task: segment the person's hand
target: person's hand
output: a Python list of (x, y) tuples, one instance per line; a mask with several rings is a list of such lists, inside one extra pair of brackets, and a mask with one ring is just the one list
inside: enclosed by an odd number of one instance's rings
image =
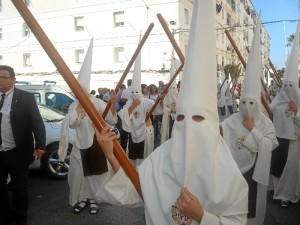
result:
[(45, 153), (45, 151), (40, 149), (35, 149), (33, 155), (37, 157), (38, 159), (42, 157)]
[(139, 99), (135, 99), (132, 103), (132, 104), (134, 107), (138, 106), (141, 102), (141, 100)]
[(97, 140), (103, 151), (105, 155), (108, 159), (115, 155), (113, 153), (113, 140), (117, 138), (117, 136), (115, 132), (111, 130), (112, 129), (108, 126), (107, 126), (102, 129), (101, 133), (95, 128)]
[(252, 130), (255, 124), (254, 119), (255, 118), (249, 117), (244, 116), (243, 119), (242, 123), (244, 127), (250, 131)]
[(297, 114), (298, 110), (298, 108), (296, 104), (292, 99), (291, 101), (290, 101), (288, 106), (291, 111), (294, 112), (295, 116)]
[(117, 98), (117, 96), (114, 90), (112, 92), (111, 90), (110, 97), (111, 104), (116, 104)]
[(85, 111), (84, 110), (84, 109), (80, 103), (79, 102), (76, 108), (76, 110), (78, 114)]
[(162, 100), (165, 98), (166, 94), (163, 94), (159, 95), (159, 98)]
[(188, 187), (185, 187), (181, 189), (181, 191), (180, 195), (176, 201), (176, 206), (180, 213), (184, 214), (184, 215), (189, 217), (196, 221), (201, 222), (204, 212), (201, 205), (199, 201), (187, 188)]

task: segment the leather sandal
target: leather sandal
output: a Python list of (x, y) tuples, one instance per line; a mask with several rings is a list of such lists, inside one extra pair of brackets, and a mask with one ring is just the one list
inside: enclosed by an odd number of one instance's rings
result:
[(282, 208), (288, 208), (289, 206), (289, 202), (286, 200), (281, 200), (280, 204)]
[(86, 206), (88, 202), (88, 199), (84, 199), (86, 200), (83, 200), (76, 205), (73, 210), (73, 213), (76, 214), (80, 213)]
[(96, 202), (95, 201), (95, 200), (90, 199), (89, 202), (89, 213), (92, 215), (94, 215), (98, 213), (98, 206)]

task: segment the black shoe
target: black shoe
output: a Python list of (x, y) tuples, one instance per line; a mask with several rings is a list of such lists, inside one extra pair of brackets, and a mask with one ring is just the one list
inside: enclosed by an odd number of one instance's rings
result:
[(289, 202), (286, 200), (281, 200), (280, 204), (282, 208), (288, 208), (289, 206)]
[(16, 221), (15, 225), (28, 225), (27, 222), (27, 216), (18, 216), (16, 217)]

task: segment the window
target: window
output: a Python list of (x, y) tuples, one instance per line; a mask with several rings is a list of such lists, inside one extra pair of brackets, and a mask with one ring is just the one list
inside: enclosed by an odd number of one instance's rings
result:
[(249, 37), (248, 32), (245, 31), (244, 33), (243, 40), (247, 42), (248, 42)]
[(113, 17), (114, 15), (114, 27), (119, 27), (124, 26), (124, 11), (120, 11), (118, 12), (114, 12)]
[(84, 57), (84, 50), (82, 49), (77, 49), (79, 50), (75, 50), (75, 63), (79, 64), (83, 63)]
[(35, 99), (37, 103), (41, 103), (41, 97), (40, 93), (33, 93)]
[(2, 40), (2, 27), (0, 27), (0, 40)]
[(30, 67), (31, 66), (30, 59), (31, 55), (30, 57), (30, 53), (24, 53), (23, 56), (23, 66), (26, 67)]
[(231, 0), (231, 7), (233, 11), (236, 11), (236, 5), (235, 0)]
[(45, 96), (46, 101), (46, 105), (50, 107), (58, 110), (64, 113), (66, 113), (68, 112), (68, 108), (70, 105), (74, 100), (72, 99), (68, 96), (64, 94), (60, 93), (52, 92), (47, 92)]
[(125, 62), (124, 51), (124, 47), (115, 47), (114, 50), (114, 62), (116, 63), (120, 63)]
[(82, 16), (78, 17), (74, 17), (74, 30), (77, 31), (84, 31), (84, 17)]
[(28, 26), (25, 22), (23, 25), (23, 36), (26, 37), (30, 36), (31, 32), (30, 28)]
[(185, 24), (189, 24), (189, 13), (188, 9), (184, 8), (184, 20)]
[(231, 17), (227, 12), (227, 19), (226, 24), (229, 26), (231, 26)]

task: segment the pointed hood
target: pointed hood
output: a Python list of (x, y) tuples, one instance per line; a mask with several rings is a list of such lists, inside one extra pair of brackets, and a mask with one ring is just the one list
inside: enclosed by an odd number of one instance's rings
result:
[(293, 115), (294, 113), (290, 110), (289, 105), (290, 101), (294, 101), (299, 109), (300, 105), (300, 95), (298, 79), (299, 53), (299, 24), (298, 22), (291, 51), (287, 61), (287, 65), (286, 70), (284, 75), (283, 84), (280, 91), (276, 96), (272, 102), (270, 106), (273, 112), (273, 121), (276, 132), (277, 137), (289, 139), (294, 140), (298, 138), (295, 134), (296, 134), (296, 128)]
[[(194, 15), (199, 9), (194, 9), (201, 6), (204, 7), (209, 7), (210, 3), (203, 3), (203, 1), (195, 1), (194, 4), (193, 19), (190, 31), (184, 70), (181, 83), (181, 90), (190, 90), (184, 92), (180, 91), (179, 94), (177, 105), (178, 112), (187, 108), (194, 112), (189, 112), (200, 114), (206, 118), (208, 118), (216, 123), (218, 122), (218, 117), (216, 109), (217, 108), (216, 99), (216, 75), (216, 60), (215, 27), (214, 20), (211, 20), (214, 15), (210, 15), (210, 12), (204, 11), (201, 10), (201, 15)], [(199, 89), (201, 89), (205, 94), (199, 95)], [(195, 98), (197, 95), (197, 102), (202, 104), (195, 104)], [(205, 35), (203, 35), (203, 30), (201, 28), (205, 28)], [(195, 27), (197, 26), (202, 27), (198, 29)], [(209, 74), (212, 76), (205, 76)]]
[(222, 83), (222, 74), (221, 70), (219, 71), (217, 71), (217, 88), (219, 89)]
[(231, 75), (232, 74), (228, 73), (228, 78), (226, 82), (226, 90), (230, 89), (232, 86), (232, 84), (231, 79), (232, 81)]
[[(216, 41), (215, 14), (215, 1), (202, 0), (194, 1), (192, 17), (185, 63), (176, 109), (176, 117), (173, 127), (171, 139), (165, 143), (169, 143), (170, 153), (170, 166), (173, 174), (172, 179), (180, 188), (186, 186), (199, 200), (205, 210), (218, 215), (222, 214), (241, 213), (247, 213), (247, 185), (240, 173), (224, 140), (220, 135), (219, 128), (219, 119), (217, 111)], [(236, 201), (237, 197), (243, 195), (242, 200)], [(233, 206), (229, 212), (227, 210), (229, 206)], [(233, 183), (235, 187), (239, 186), (239, 188), (233, 188)]]
[[(218, 101), (217, 103), (218, 107), (224, 107), (225, 103), (226, 86), (226, 77), (224, 69), (222, 68), (220, 72), (219, 70), (219, 78), (217, 82), (217, 97)], [(223, 84), (223, 86), (221, 85)], [(221, 87), (222, 86), (222, 89)]]
[(276, 104), (278, 102), (288, 102), (292, 100), (296, 102), (297, 106), (300, 107), (300, 103), (299, 82), (299, 28), (299, 23), (298, 23), (291, 50), (287, 60), (287, 64), (283, 80), (283, 84), (279, 94), (278, 94), (274, 100), (276, 100), (272, 105)]
[[(165, 101), (167, 105), (171, 105), (176, 106), (177, 99), (178, 95), (178, 91), (176, 83), (176, 79), (170, 84), (168, 92), (165, 98), (166, 101)], [(171, 66), (170, 70), (170, 74), (169, 81), (171, 80), (175, 73), (178, 66), (179, 66), (179, 62), (174, 56), (174, 50), (172, 50)]]
[[(172, 51), (171, 59), (171, 63), (170, 72), (169, 81), (171, 80), (176, 71), (179, 66), (179, 60), (176, 59), (174, 55), (174, 48)], [(170, 86), (171, 87), (176, 87), (176, 79), (175, 79)]]
[(297, 27), (293, 42), (292, 48), (287, 61), (286, 69), (284, 75), (284, 81), (288, 81), (293, 82), (296, 84), (298, 84), (299, 64), (299, 24), (297, 24)]
[[(267, 77), (268, 81), (267, 79), (268, 85), (269, 88), (271, 85), (271, 80), (272, 80), (270, 75), (270, 71), (268, 69), (267, 74), (268, 79)], [(274, 80), (274, 82), (275, 82), (275, 81)]]
[(260, 99), (261, 91), (261, 78), (262, 70), (261, 61), (262, 63), (261, 48), (260, 36), (261, 22), (259, 16), (258, 19), (257, 24), (254, 32), (254, 36), (252, 42), (250, 53), (248, 57), (247, 66), (243, 86), (243, 90), (241, 96), (240, 105), (240, 113), (244, 116), (250, 117), (254, 117), (257, 122), (261, 117), (261, 103)]
[(93, 37), (91, 40), (86, 54), (77, 78), (78, 81), (87, 93), (91, 92), (90, 91), (91, 70), (92, 64), (93, 46)]
[(250, 53), (248, 57), (247, 64), (243, 86), (243, 91), (240, 97), (256, 98), (260, 99), (261, 87), (261, 83), (260, 79), (262, 72), (261, 63), (262, 59), (261, 52), (260, 35), (261, 23), (259, 19), (258, 17), (258, 21), (254, 32), (254, 36), (252, 42)]
[[(141, 85), (141, 51), (140, 51), (135, 61), (133, 74), (132, 81), (131, 89), (132, 93), (132, 97), (135, 99), (140, 98), (142, 98)], [(141, 40), (141, 36), (140, 34), (139, 41)]]
[[(223, 85), (221, 91), (224, 95), (225, 94), (226, 86), (226, 81), (224, 82), (224, 79), (225, 81), (226, 77), (224, 69), (223, 68), (220, 72), (220, 86), (219, 87), (221, 87), (221, 85), (223, 84)], [(224, 83), (224, 84), (222, 83), (225, 82)]]

